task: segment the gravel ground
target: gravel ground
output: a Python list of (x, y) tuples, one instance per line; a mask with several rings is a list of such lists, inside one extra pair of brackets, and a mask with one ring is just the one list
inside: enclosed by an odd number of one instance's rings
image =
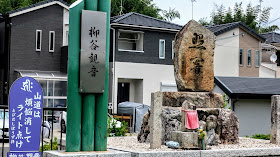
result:
[(211, 146), (211, 149), (233, 149), (250, 148), (269, 148), (280, 147), (280, 145), (272, 144), (271, 144), (269, 140), (257, 139), (243, 137), (239, 137), (239, 142), (238, 144), (224, 145), (220, 144), (217, 146)]
[[(178, 151), (176, 150), (167, 148), (167, 146), (163, 145), (162, 145), (160, 149), (149, 149), (150, 145), (149, 143), (139, 143), (137, 140), (137, 135), (135, 134), (131, 136), (128, 136), (130, 135), (123, 137), (109, 137), (108, 140), (108, 148), (113, 148), (130, 151), (135, 151), (139, 152), (148, 151)], [(269, 140), (254, 139), (250, 138), (241, 137), (239, 138), (239, 142), (238, 144), (224, 145), (220, 144), (217, 146), (212, 146), (207, 149), (213, 149), (211, 150), (218, 149), (232, 149), (251, 148), (267, 148), (280, 147), (280, 145), (271, 144)]]

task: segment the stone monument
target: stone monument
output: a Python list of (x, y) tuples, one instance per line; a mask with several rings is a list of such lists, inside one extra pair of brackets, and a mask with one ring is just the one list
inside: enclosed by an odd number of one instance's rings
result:
[[(177, 33), (175, 37), (174, 52), (174, 67), (175, 77), (177, 88), (179, 92), (185, 92), (188, 97), (192, 97), (195, 99), (186, 99), (182, 104), (182, 112), (181, 131), (171, 132), (171, 140), (177, 141), (182, 148), (198, 148), (198, 127), (195, 129), (189, 129), (185, 122), (187, 119), (185, 112), (190, 112), (190, 109), (193, 108), (200, 107), (202, 104), (205, 105), (206, 99), (201, 99), (201, 96), (205, 98), (213, 89), (214, 85), (214, 78), (213, 61), (215, 44), (215, 40), (216, 36), (209, 30), (195, 21), (191, 20)], [(200, 92), (198, 93), (189, 93), (191, 92)], [(180, 138), (185, 140), (179, 140)]]
[(191, 20), (177, 33), (175, 37), (174, 52), (175, 56), (174, 57), (174, 64), (175, 78), (177, 85), (179, 91), (203, 91), (212, 92), (214, 85), (214, 80), (213, 61), (215, 44), (215, 40), (216, 36), (209, 30), (195, 21)]
[[(221, 94), (216, 93), (212, 93), (214, 85), (214, 77), (213, 62), (215, 43), (215, 35), (210, 31), (192, 19), (176, 34), (174, 48), (174, 71), (178, 92), (158, 92), (152, 93), (151, 111), (147, 117), (145, 116), (141, 130), (138, 136), (138, 141), (146, 142), (150, 141), (150, 148), (160, 148), (161, 145), (170, 140), (179, 142), (181, 148), (186, 149), (198, 149), (200, 143), (198, 137), (198, 129), (201, 128), (207, 133), (205, 141), (209, 145), (216, 145), (220, 142), (225, 143), (234, 143), (238, 142), (238, 120), (233, 111), (229, 110), (223, 109), (223, 98)], [(178, 107), (180, 116), (177, 116), (178, 112)], [(168, 124), (172, 122), (172, 126)]]

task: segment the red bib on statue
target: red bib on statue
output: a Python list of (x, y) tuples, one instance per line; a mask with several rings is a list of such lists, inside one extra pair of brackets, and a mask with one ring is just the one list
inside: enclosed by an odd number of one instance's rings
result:
[(186, 112), (185, 125), (186, 128), (189, 129), (197, 129), (199, 126), (199, 124), (197, 112), (196, 110), (192, 111), (190, 111), (182, 110)]

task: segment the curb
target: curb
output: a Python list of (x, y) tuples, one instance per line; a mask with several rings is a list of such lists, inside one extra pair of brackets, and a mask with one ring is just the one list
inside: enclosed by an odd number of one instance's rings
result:
[(54, 151), (45, 151), (43, 155), (43, 157), (161, 157), (165, 156), (170, 157), (221, 157), (228, 156), (226, 157), (247, 156), (280, 156), (280, 147), (276, 147), (274, 148), (257, 148), (235, 149), (231, 149), (209, 150), (198, 150), (176, 151), (159, 151), (143, 152), (139, 152), (123, 150), (111, 148), (108, 149), (108, 151), (94, 152), (76, 152)]

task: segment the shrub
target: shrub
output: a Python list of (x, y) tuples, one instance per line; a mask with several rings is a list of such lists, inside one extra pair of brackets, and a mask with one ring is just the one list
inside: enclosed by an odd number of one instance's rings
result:
[[(58, 150), (58, 146), (57, 139), (55, 136), (54, 141), (53, 143), (51, 139), (50, 142), (48, 142), (44, 141), (45, 144), (43, 146), (43, 151), (54, 150)], [(41, 152), (42, 151), (42, 147), (41, 146), (39, 151)], [(52, 150), (51, 147), (51, 141), (52, 143)]]
[[(107, 135), (108, 137), (113, 136), (126, 136), (127, 131), (128, 133), (127, 126), (128, 128), (128, 123), (124, 121), (121, 122), (121, 126), (120, 127), (116, 127), (117, 123), (117, 119), (118, 121), (117, 117), (116, 119), (112, 118), (109, 116), (107, 122)], [(114, 135), (111, 134), (113, 133)]]
[(228, 104), (228, 98), (227, 100), (225, 93), (223, 96), (224, 105), (223, 103), (223, 108), (226, 108)]
[(252, 138), (257, 139), (261, 139), (270, 140), (270, 134), (265, 135), (263, 134), (256, 134), (252, 136)]

